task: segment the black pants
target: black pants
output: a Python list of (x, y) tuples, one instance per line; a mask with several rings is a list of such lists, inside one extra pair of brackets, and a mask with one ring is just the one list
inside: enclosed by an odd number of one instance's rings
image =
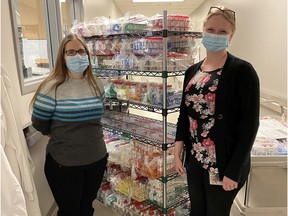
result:
[(225, 191), (222, 186), (216, 185), (210, 185), (209, 180), (209, 175), (208, 171), (203, 168), (195, 161), (196, 159), (191, 156), (188, 163), (186, 168), (187, 174), (188, 188), (191, 205), (190, 216), (229, 216), (232, 205), (235, 198), (241, 187), (243, 187), (244, 183), (238, 184), (238, 188), (231, 191)]
[(45, 167), (45, 174), (55, 200), (59, 208), (58, 212), (58, 216), (93, 216), (94, 210), (92, 204), (96, 197), (102, 181), (107, 162), (107, 157), (104, 158), (92, 164), (83, 166), (75, 166), (71, 167), (63, 166), (59, 164), (48, 154), (46, 158)]

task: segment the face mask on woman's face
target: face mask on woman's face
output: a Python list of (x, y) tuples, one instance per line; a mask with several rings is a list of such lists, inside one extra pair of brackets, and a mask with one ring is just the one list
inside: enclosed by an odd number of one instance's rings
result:
[(204, 34), (202, 38), (202, 43), (207, 50), (213, 52), (221, 51), (222, 50), (228, 47), (229, 41), (228, 35), (221, 35), (208, 33), (204, 33)]
[(72, 72), (76, 74), (82, 74), (86, 69), (89, 65), (89, 62), (88, 55), (83, 56), (77, 55), (73, 56), (67, 56), (66, 59), (66, 64), (68, 69)]

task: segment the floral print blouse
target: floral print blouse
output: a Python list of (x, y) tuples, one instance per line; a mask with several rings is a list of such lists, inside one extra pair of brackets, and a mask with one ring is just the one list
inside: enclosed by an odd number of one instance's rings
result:
[(201, 164), (203, 168), (216, 175), (218, 174), (218, 170), (216, 166), (216, 159), (214, 137), (214, 130), (215, 116), (214, 118), (215, 108), (216, 92), (220, 76), (221, 76), (222, 68), (217, 69), (209, 72), (199, 70), (191, 79), (185, 88), (184, 93), (185, 99), (185, 103), (188, 108), (190, 124), (191, 141), (192, 147), (191, 153), (195, 158)]

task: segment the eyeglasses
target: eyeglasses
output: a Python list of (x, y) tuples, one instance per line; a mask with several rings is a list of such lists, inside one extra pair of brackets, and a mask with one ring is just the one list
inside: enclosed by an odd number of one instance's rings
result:
[(211, 7), (210, 8), (208, 14), (208, 15), (211, 14), (217, 14), (219, 11), (222, 12), (222, 13), (230, 18), (232, 17), (235, 21), (235, 11), (228, 9), (222, 9), (218, 7), (213, 6)]
[(75, 56), (78, 52), (79, 54), (79, 55), (83, 56), (87, 55), (87, 51), (84, 49), (81, 49), (77, 50), (66, 50), (65, 53), (67, 56)]

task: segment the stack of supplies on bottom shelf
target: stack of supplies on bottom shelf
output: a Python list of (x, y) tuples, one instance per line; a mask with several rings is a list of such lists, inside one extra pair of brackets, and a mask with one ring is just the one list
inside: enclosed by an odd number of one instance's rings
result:
[[(107, 206), (111, 207), (122, 215), (141, 216), (150, 216), (152, 215), (163, 216), (163, 179), (161, 178), (163, 174), (163, 152), (160, 146), (155, 146), (147, 144), (131, 138), (127, 135), (114, 133), (110, 131), (104, 133), (104, 138), (109, 155), (107, 167), (107, 171), (105, 174), (105, 180), (102, 184), (98, 193), (97, 198)], [(167, 211), (167, 216), (184, 216), (189, 215), (189, 204), (186, 176), (177, 176), (174, 166), (173, 147), (169, 147), (167, 151), (166, 169), (167, 173)]]
[[(189, 195), (185, 192), (187, 192), (187, 186), (186, 175), (184, 175), (177, 178), (175, 178), (167, 182), (167, 205), (169, 206), (173, 206), (173, 204), (180, 202), (184, 198)], [(149, 179), (148, 183), (149, 201), (156, 205), (161, 206), (163, 205), (163, 193), (162, 182), (156, 179)]]

